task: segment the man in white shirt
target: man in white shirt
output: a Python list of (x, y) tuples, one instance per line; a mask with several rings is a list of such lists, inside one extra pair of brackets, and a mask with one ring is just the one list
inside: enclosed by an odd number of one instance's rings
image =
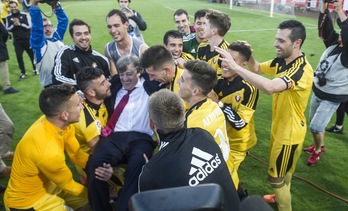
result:
[[(126, 163), (127, 165), (124, 175), (124, 184), (123, 188), (119, 194), (116, 206), (117, 211), (124, 211), (128, 210), (128, 201), (131, 196), (137, 192), (138, 178), (145, 161), (143, 156), (144, 154), (151, 159), (154, 148), (158, 144), (152, 139), (153, 133), (149, 123), (148, 106), (149, 96), (151, 92), (148, 85), (149, 81), (144, 79), (140, 74), (141, 68), (139, 58), (134, 55), (128, 55), (119, 59), (117, 63), (118, 74), (113, 77), (111, 81), (112, 86), (111, 88), (112, 96), (105, 100), (105, 104), (108, 109), (109, 116), (109, 120), (102, 132), (102, 138), (94, 150), (93, 156), (90, 157), (87, 166), (87, 174), (89, 193), (89, 200), (92, 210), (112, 210), (109, 200), (108, 182), (98, 182), (95, 176), (94, 166), (100, 166), (108, 160), (113, 167), (121, 163)], [(125, 95), (128, 100), (124, 101)]]

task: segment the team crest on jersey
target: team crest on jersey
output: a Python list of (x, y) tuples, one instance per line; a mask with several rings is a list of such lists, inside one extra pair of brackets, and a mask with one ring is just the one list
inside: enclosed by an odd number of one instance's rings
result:
[(91, 66), (94, 68), (98, 67), (97, 66), (97, 65), (94, 61)]
[(236, 95), (235, 98), (236, 102), (239, 102), (241, 99), (242, 98), (238, 95)]
[(95, 123), (97, 128), (100, 134), (101, 130), (101, 122), (98, 120), (96, 120)]
[(214, 58), (213, 61), (214, 64), (216, 64), (218, 59), (216, 58)]

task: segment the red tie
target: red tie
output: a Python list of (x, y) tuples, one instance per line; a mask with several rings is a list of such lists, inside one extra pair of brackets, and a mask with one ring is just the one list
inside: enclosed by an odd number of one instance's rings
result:
[(112, 114), (112, 115), (107, 123), (107, 124), (101, 132), (101, 135), (104, 137), (108, 137), (114, 130), (114, 128), (123, 110), (127, 104), (129, 99), (129, 96), (135, 88), (131, 90), (127, 90), (128, 92), (127, 94), (123, 96), (119, 103), (117, 105)]

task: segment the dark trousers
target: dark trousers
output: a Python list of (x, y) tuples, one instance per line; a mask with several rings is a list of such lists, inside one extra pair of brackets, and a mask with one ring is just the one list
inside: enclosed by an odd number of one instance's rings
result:
[(336, 112), (336, 125), (343, 125), (345, 116), (345, 114), (346, 112), (348, 116), (348, 102), (344, 102), (346, 103), (341, 103)]
[(128, 210), (128, 199), (134, 194), (138, 192), (138, 178), (143, 166), (145, 162), (143, 154), (146, 154), (148, 158), (151, 158), (156, 144), (151, 137), (143, 133), (131, 132), (119, 132), (113, 133), (108, 137), (99, 141), (92, 155), (88, 160), (86, 168), (88, 184), (88, 197), (91, 208), (95, 211), (103, 210), (104, 211), (112, 211), (112, 207), (109, 202), (109, 190), (108, 183), (95, 178), (95, 169), (104, 163), (108, 163), (115, 167), (119, 163), (124, 161), (127, 165), (124, 175), (124, 185), (118, 197), (116, 207), (117, 211), (124, 211)]
[(14, 40), (13, 43), (15, 50), (17, 61), (22, 74), (26, 73), (23, 57), (23, 53), (25, 50), (30, 58), (32, 65), (34, 71), (35, 69), (34, 60), (34, 56), (33, 51), (30, 47), (30, 44), (29, 39), (21, 39), (19, 40)]

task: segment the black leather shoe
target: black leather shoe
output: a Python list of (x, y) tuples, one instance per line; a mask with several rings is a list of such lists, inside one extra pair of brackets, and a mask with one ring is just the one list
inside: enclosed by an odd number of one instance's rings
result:
[(19, 92), (19, 90), (13, 89), (15, 88), (11, 87), (5, 90), (4, 91), (5, 94), (11, 94)]

